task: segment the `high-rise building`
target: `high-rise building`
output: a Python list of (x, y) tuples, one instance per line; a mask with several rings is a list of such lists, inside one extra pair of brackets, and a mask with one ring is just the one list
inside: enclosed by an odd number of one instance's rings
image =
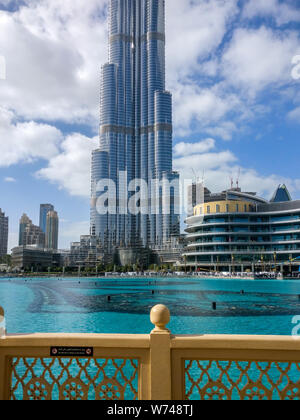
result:
[(58, 249), (58, 236), (59, 220), (58, 215), (56, 211), (50, 211), (47, 213), (46, 224), (46, 247), (47, 249), (56, 250)]
[(41, 230), (45, 233), (46, 233), (46, 229), (47, 217), (48, 212), (53, 211), (54, 211), (54, 206), (51, 204), (41, 204), (40, 207), (40, 213), (39, 226)]
[(19, 246), (25, 246), (26, 241), (25, 236), (26, 227), (31, 224), (32, 224), (32, 222), (29, 217), (25, 214), (23, 214), (20, 220), (19, 225)]
[(0, 257), (7, 255), (8, 241), (8, 217), (6, 217), (4, 211), (3, 213), (0, 207)]
[(96, 264), (104, 261), (103, 248), (99, 238), (95, 236), (86, 235), (82, 235), (80, 238), (80, 242), (72, 242), (71, 245), (69, 254), (66, 258), (67, 265), (73, 267), (79, 266), (83, 267), (92, 265), (94, 268)]
[(24, 213), (20, 220), (19, 233), (19, 246), (33, 246), (33, 245), (39, 248), (44, 248), (45, 244), (45, 234), (40, 228), (40, 227), (34, 225), (29, 217), (25, 214)]
[[(177, 206), (173, 204), (177, 197), (178, 174), (172, 171), (172, 95), (165, 90), (165, 0), (110, 0), (109, 27), (109, 62), (102, 67), (100, 127), (100, 148), (93, 153), (92, 164), (91, 234), (96, 234), (107, 247), (143, 245), (152, 247), (163, 243), (172, 234), (179, 234), (180, 226)], [(105, 189), (97, 191), (97, 182), (104, 179), (109, 179), (115, 187), (106, 194), (109, 202), (109, 214), (100, 214), (96, 207), (97, 201)], [(167, 186), (167, 181), (173, 185), (170, 200), (163, 200), (163, 191)], [(136, 192), (140, 192), (140, 199), (136, 200), (135, 211), (127, 207), (128, 202), (135, 198)], [(115, 199), (110, 200), (111, 195), (115, 195)]]
[(193, 215), (194, 209), (195, 206), (203, 203), (206, 196), (207, 197), (210, 193), (210, 191), (205, 187), (204, 186), (202, 182), (197, 182), (193, 183), (187, 187), (187, 215), (189, 216)]

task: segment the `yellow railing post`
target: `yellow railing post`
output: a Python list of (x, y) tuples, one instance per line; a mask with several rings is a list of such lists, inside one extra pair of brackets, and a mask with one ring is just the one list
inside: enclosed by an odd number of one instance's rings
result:
[(171, 333), (166, 327), (170, 320), (170, 313), (167, 307), (163, 305), (158, 305), (151, 309), (150, 319), (155, 326), (150, 335), (150, 400), (171, 400), (171, 347), (170, 349), (171, 341)]
[(4, 336), (5, 336), (6, 331), (5, 326), (5, 317), (4, 310), (0, 305), (0, 338)]
[(0, 401), (6, 400), (8, 399), (7, 396), (9, 393), (7, 377), (7, 368), (6, 359), (4, 355), (1, 351), (1, 347), (0, 349)]

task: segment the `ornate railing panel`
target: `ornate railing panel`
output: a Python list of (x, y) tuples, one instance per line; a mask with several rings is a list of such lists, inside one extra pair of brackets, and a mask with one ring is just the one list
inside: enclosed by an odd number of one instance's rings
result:
[(192, 400), (293, 400), (300, 400), (300, 362), (277, 362), (239, 361), (185, 360), (185, 398)]
[(133, 400), (138, 399), (138, 360), (130, 359), (94, 359), (66, 358), (30, 358), (18, 357), (11, 360), (12, 381), (11, 386), (11, 399), (16, 400)]
[(171, 340), (172, 354), (172, 398), (181, 400), (300, 400), (300, 337), (266, 336), (227, 336), (213, 335), (211, 336), (176, 336)]

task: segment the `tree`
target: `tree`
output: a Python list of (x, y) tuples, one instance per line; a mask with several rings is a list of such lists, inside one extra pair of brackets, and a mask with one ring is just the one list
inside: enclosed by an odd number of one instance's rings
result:
[(0, 258), (0, 264), (5, 264), (9, 266), (11, 266), (11, 255), (6, 255), (1, 257)]
[(114, 269), (114, 265), (112, 264), (108, 264), (106, 267), (105, 271), (108, 272), (113, 272)]
[(98, 264), (97, 268), (99, 274), (99, 272), (104, 272), (105, 271), (105, 267), (103, 263), (99, 264)]

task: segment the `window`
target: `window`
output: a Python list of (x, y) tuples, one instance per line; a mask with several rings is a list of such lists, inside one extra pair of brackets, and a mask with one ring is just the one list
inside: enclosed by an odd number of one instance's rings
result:
[(210, 206), (207, 206), (207, 212), (209, 215), (210, 211)]
[(226, 204), (226, 211), (228, 214), (229, 210), (229, 204)]
[(236, 204), (236, 212), (239, 212), (239, 204)]
[(216, 213), (220, 213), (220, 205), (216, 205)]
[(247, 212), (247, 205), (245, 203), (244, 207), (244, 211)]

